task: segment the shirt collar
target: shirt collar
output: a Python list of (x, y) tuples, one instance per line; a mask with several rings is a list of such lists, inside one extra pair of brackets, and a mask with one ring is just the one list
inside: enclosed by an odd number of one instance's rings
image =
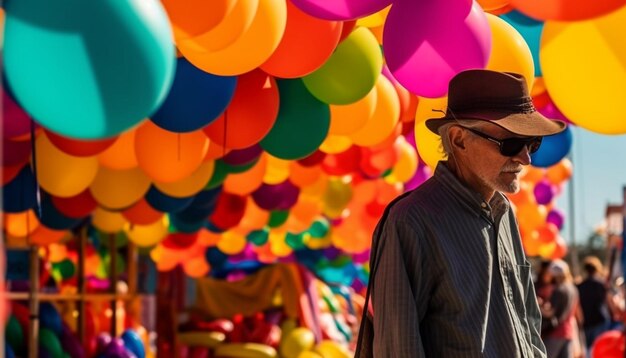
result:
[(455, 196), (466, 206), (478, 216), (482, 213), (495, 220), (503, 215), (509, 208), (509, 202), (503, 194), (497, 191), (495, 192), (493, 197), (488, 204), (479, 193), (469, 188), (457, 178), (455, 174), (449, 169), (445, 161), (440, 161), (437, 165), (434, 173), (434, 177), (452, 191)]

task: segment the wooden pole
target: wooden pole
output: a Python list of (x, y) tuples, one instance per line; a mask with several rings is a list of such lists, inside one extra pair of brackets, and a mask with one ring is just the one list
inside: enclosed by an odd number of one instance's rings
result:
[[(118, 279), (117, 266), (117, 250), (115, 240), (115, 234), (109, 234), (110, 260), (110, 272), (111, 276), (110, 280), (111, 284), (110, 290), (114, 297), (117, 295), (117, 283)], [(113, 299), (111, 302), (111, 310), (112, 314), (111, 319), (111, 337), (117, 337), (117, 300)]]
[(86, 294), (85, 265), (86, 246), (87, 238), (87, 224), (79, 231), (78, 242), (78, 272), (77, 283), (78, 293), (81, 298), (78, 302), (78, 317), (77, 328), (78, 338), (84, 348), (87, 348), (86, 335), (86, 303), (83, 296)]
[(29, 309), (30, 317), (29, 315), (28, 356), (30, 358), (37, 358), (38, 354), (39, 321), (39, 261), (38, 246), (32, 245), (30, 248), (30, 256), (29, 273), (30, 279)]

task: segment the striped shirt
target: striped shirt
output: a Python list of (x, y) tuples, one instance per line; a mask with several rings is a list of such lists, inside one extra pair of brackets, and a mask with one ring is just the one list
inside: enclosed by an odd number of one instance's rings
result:
[(479, 194), (469, 189), (459, 181), (444, 163), (440, 162), (432, 178), (393, 205), (386, 222), (380, 223), (376, 231), (381, 230), (380, 260), (373, 278), (372, 297), (374, 316), (374, 357), (454, 357), (546, 357), (545, 348), (540, 338), (540, 316), (531, 276), (531, 267), (524, 254), (516, 221), (505, 195), (497, 192), (488, 204)]

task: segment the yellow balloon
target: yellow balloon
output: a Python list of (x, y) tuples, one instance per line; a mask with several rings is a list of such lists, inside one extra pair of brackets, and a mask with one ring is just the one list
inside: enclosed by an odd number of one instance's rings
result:
[(411, 179), (418, 167), (418, 157), (416, 151), (411, 144), (407, 142), (403, 136), (399, 136), (395, 145), (398, 145), (400, 155), (390, 174), (384, 178), (386, 182), (393, 183), (404, 183)]
[(333, 154), (340, 153), (345, 151), (352, 146), (352, 142), (349, 137), (344, 136), (340, 135), (329, 135), (320, 145), (319, 149), (323, 152), (329, 154)]
[(133, 225), (129, 224), (125, 225), (124, 230), (129, 240), (130, 240), (138, 246), (143, 247), (147, 247), (155, 245), (163, 240), (168, 235), (169, 219), (167, 215), (164, 215), (162, 219), (155, 222), (155, 223), (147, 225)]
[(542, 34), (540, 49), (540, 59), (543, 76), (550, 96), (558, 108), (565, 116), (576, 124), (591, 131), (606, 134), (626, 134), (626, 107), (621, 105), (626, 97), (626, 45), (622, 35), (626, 30), (626, 6), (611, 13), (586, 21), (564, 22), (546, 22)]
[(189, 176), (178, 181), (170, 183), (165, 183), (155, 182), (154, 185), (163, 193), (168, 195), (168, 196), (181, 198), (185, 197), (189, 197), (198, 193), (206, 186), (214, 172), (215, 163), (212, 159), (201, 164), (200, 167)]
[(525, 77), (527, 84), (529, 90), (533, 88), (534, 74), (535, 70), (531, 52), (529, 47), (520, 33), (512, 26), (497, 16), (487, 13), (487, 18), (492, 34), (492, 48), (490, 57), (486, 68), (491, 70), (507, 72), (512, 72), (521, 74)]
[(371, 118), (374, 113), (377, 103), (377, 90), (375, 85), (366, 96), (353, 103), (345, 105), (336, 105), (332, 104), (329, 106), (331, 114), (330, 121), (329, 134), (342, 135), (347, 135), (355, 132), (364, 126), (367, 121)]
[(392, 83), (383, 75), (379, 76), (376, 84), (377, 96), (377, 104), (374, 112), (371, 118), (367, 121), (363, 127), (349, 135), (354, 143), (361, 146), (372, 146), (378, 144), (390, 136), (399, 120), (400, 112), (400, 102), (396, 91)]
[(233, 230), (230, 230), (223, 233), (221, 240), (217, 244), (217, 248), (224, 253), (230, 255), (234, 255), (240, 253), (244, 249), (246, 244), (246, 240), (245, 236)]
[(384, 24), (391, 7), (391, 4), (385, 8), (375, 13), (362, 18), (358, 18), (356, 25), (361, 26), (372, 28), (373, 27), (378, 27)]
[(95, 227), (104, 232), (111, 233), (115, 233), (122, 230), (127, 221), (120, 212), (110, 211), (100, 207), (97, 207), (93, 213), (92, 218), (92, 223)]
[(269, 232), (269, 236), (268, 240), (270, 245), (271, 251), (276, 257), (285, 257), (292, 253), (292, 248), (287, 244), (285, 239), (286, 237), (286, 232), (283, 230), (272, 230)]
[(353, 356), (349, 350), (340, 344), (333, 341), (328, 340), (324, 340), (315, 347), (315, 351), (321, 355), (325, 358), (348, 358)]
[(58, 197), (70, 197), (78, 195), (86, 189), (93, 181), (98, 171), (98, 161), (96, 157), (75, 157), (67, 154), (56, 148), (49, 140), (44, 133), (38, 135), (35, 144), (35, 154), (37, 158), (37, 179), (42, 188), (49, 193)]
[(328, 214), (328, 212), (342, 211), (350, 201), (352, 197), (352, 188), (351, 181), (346, 179), (346, 177), (331, 177), (326, 188), (323, 199), (324, 201), (324, 213)]
[(418, 95), (418, 105), (416, 110), (415, 119), (415, 123), (424, 122), (426, 119), (443, 117), (445, 113), (447, 105), (447, 97), (432, 98), (420, 97)]
[(237, 75), (251, 71), (265, 62), (271, 55), (277, 47), (283, 35), (286, 24), (287, 13), (286, 2), (282, 0), (259, 0), (257, 12), (248, 29), (231, 44), (217, 51), (211, 51), (204, 48), (210, 45), (211, 41), (216, 41), (213, 36), (208, 40), (204, 40), (200, 37), (193, 39), (181, 41), (177, 46), (188, 60), (197, 67), (207, 72), (218, 75), (227, 76)]
[(90, 191), (95, 200), (103, 207), (110, 209), (124, 209), (129, 207), (142, 198), (148, 190), (150, 186), (150, 180), (143, 172), (140, 168), (118, 171), (100, 167), (98, 174), (90, 187)]
[(294, 329), (281, 340), (279, 350), (282, 357), (289, 358), (297, 358), (302, 352), (311, 350), (315, 344), (315, 336), (312, 331), (304, 327), (299, 327)]
[(420, 157), (430, 168), (434, 170), (438, 162), (447, 158), (441, 145), (441, 140), (439, 136), (431, 132), (426, 126), (424, 121), (417, 123), (416, 121), (415, 128), (416, 145)]
[(267, 184), (278, 184), (284, 182), (289, 176), (290, 171), (289, 170), (290, 164), (289, 166), (290, 161), (278, 158), (268, 154), (263, 154), (267, 156), (266, 172), (263, 178), (263, 182)]

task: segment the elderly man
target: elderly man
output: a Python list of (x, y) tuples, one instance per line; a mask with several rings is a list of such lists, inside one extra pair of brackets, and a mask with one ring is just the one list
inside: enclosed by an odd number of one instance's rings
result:
[(389, 357), (546, 357), (545, 348), (540, 338), (540, 315), (531, 278), (531, 269), (523, 251), (516, 219), (505, 194), (519, 191), (519, 177), (523, 168), (531, 163), (530, 155), (538, 150), (543, 137), (561, 132), (565, 127), (565, 123), (546, 119), (533, 108), (523, 75), (483, 70), (468, 70), (458, 74), (449, 82), (448, 105), (445, 117), (427, 120), (426, 125), (433, 132), (440, 135), (447, 160), (439, 163), (432, 178), (412, 192), (406, 194), (389, 205), (377, 228), (372, 248), (370, 293), (373, 307), (373, 325), (364, 324), (374, 339), (360, 344), (358, 353), (362, 356)]

